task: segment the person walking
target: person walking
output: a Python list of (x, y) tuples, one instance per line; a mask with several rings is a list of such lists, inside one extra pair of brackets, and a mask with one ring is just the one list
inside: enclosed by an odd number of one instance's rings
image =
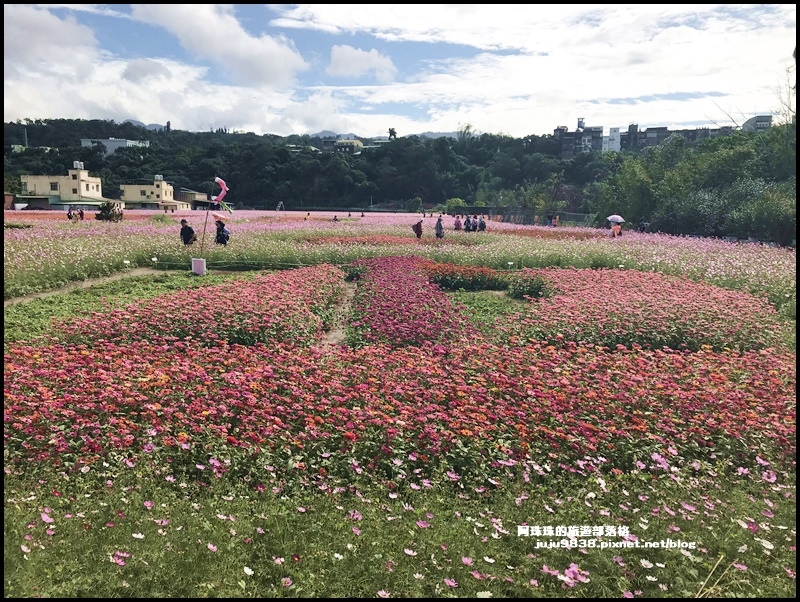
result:
[(185, 218), (180, 221), (181, 226), (180, 237), (184, 245), (187, 246), (191, 245), (197, 240), (196, 234), (192, 227), (188, 225), (188, 221)]
[(455, 216), (454, 226), (454, 230), (457, 231), (461, 231), (462, 229), (462, 222), (460, 218), (460, 214)]
[(440, 214), (436, 223), (435, 228), (435, 235), (437, 239), (442, 239), (444, 236), (443, 218)]
[(422, 235), (423, 231), (422, 227), (423, 221), (421, 218), (419, 221), (415, 223), (412, 227), (412, 229), (418, 239), (420, 239)]

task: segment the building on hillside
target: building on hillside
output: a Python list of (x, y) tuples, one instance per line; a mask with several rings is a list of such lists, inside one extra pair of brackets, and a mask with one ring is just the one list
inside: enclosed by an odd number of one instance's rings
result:
[(153, 181), (144, 181), (140, 183), (126, 184), (121, 185), (122, 199), (125, 203), (125, 207), (129, 209), (141, 209), (160, 210), (173, 212), (177, 210), (189, 210), (193, 208), (191, 202), (176, 199), (173, 185), (163, 180), (163, 175), (155, 175)]
[[(584, 152), (596, 151), (607, 152), (618, 152), (622, 150), (639, 150), (660, 145), (669, 137), (676, 134), (683, 136), (689, 143), (731, 134), (739, 129), (733, 126), (722, 126), (718, 128), (704, 128), (669, 130), (666, 126), (649, 127), (641, 131), (636, 123), (631, 123), (625, 132), (619, 128), (610, 128), (608, 137), (603, 135), (603, 126), (585, 127), (583, 118), (579, 118), (577, 130), (570, 132), (566, 126), (559, 126), (554, 131), (554, 138), (560, 142), (562, 159), (571, 159)], [(772, 115), (760, 115), (748, 119), (740, 129), (743, 131), (764, 132), (772, 125)]]
[(770, 128), (772, 124), (772, 115), (760, 115), (749, 118), (742, 126), (742, 131), (751, 132), (763, 132)]
[(88, 148), (102, 144), (105, 148), (105, 155), (111, 154), (120, 148), (140, 147), (145, 148), (149, 147), (150, 141), (141, 141), (112, 138), (108, 139), (81, 139), (80, 142), (82, 147), (88, 147)]
[(343, 139), (335, 141), (334, 152), (341, 152), (353, 155), (359, 155), (364, 147), (363, 143), (359, 140), (351, 139)]
[(124, 209), (124, 203), (103, 197), (101, 178), (90, 176), (88, 170), (83, 169), (83, 162), (74, 161), (73, 169), (69, 169), (67, 176), (39, 175), (20, 175), (22, 190), (15, 202), (20, 203), (27, 203), (27, 209), (50, 209), (67, 211), (68, 207), (90, 209), (97, 208), (106, 202), (118, 203)]

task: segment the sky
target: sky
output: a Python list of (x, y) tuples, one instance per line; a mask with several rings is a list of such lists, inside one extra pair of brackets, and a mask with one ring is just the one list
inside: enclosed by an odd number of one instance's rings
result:
[(331, 132), (384, 139), (392, 127), (399, 137), (434, 132), (488, 133), (516, 137), (551, 135), (559, 125), (574, 131), (581, 117), (587, 127), (654, 127), (678, 129), (740, 125), (751, 116), (773, 114), (780, 121), (795, 76), (796, 4), (595, 5), (429, 4), (4, 4), (4, 122), (31, 119), (75, 119), (132, 120), (190, 131), (226, 130), (284, 136)]

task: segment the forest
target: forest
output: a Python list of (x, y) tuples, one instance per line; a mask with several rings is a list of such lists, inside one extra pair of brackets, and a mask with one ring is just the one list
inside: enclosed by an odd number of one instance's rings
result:
[[(559, 141), (550, 135), (519, 138), (475, 132), (467, 125), (453, 137), (431, 138), (399, 135), (390, 127), (390, 140), (379, 147), (364, 149), (358, 154), (322, 151), (324, 140), (306, 135), (279, 136), (224, 131), (188, 132), (165, 127), (159, 130), (108, 120), (53, 119), (4, 123), (4, 191), (20, 193), (20, 175), (65, 175), (75, 160), (82, 162), (91, 175), (101, 177), (105, 198), (120, 198), (120, 184), (150, 181), (157, 173), (175, 186), (211, 194), (215, 175), (223, 178), (232, 187), (227, 199), (240, 209), (274, 209), (281, 201), (287, 210), (352, 209), (458, 212), (458, 207), (489, 207), (538, 213), (587, 213), (593, 225), (603, 225), (607, 214), (622, 214), (629, 224), (649, 223), (653, 230), (672, 234), (748, 238), (792, 245), (796, 237), (796, 119), (775, 125), (765, 132), (742, 132), (690, 143), (680, 134), (671, 135), (663, 144), (640, 151), (586, 152), (568, 160), (561, 159)], [(102, 147), (81, 147), (80, 138), (147, 140), (150, 147), (122, 148), (107, 156)], [(12, 152), (12, 145), (28, 146), (20, 152)]]

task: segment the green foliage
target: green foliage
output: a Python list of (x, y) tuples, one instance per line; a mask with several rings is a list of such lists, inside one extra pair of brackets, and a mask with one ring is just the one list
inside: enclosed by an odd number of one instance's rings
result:
[(552, 293), (543, 278), (522, 271), (513, 273), (507, 276), (508, 284), (508, 293), (510, 297), (515, 299), (534, 298), (540, 298), (550, 296)]
[(467, 205), (466, 201), (458, 197), (448, 198), (445, 204), (446, 209), (446, 213), (452, 215), (460, 212), (456, 210), (462, 207), (466, 207)]
[(123, 218), (123, 212), (119, 204), (111, 201), (107, 201), (102, 204), (99, 211), (95, 216), (95, 219), (103, 221), (120, 222)]
[(504, 291), (479, 291), (469, 292), (463, 289), (448, 293), (455, 302), (466, 307), (475, 318), (478, 325), (485, 329), (487, 333), (491, 335), (491, 326), (495, 319), (521, 310), (524, 306), (524, 302), (514, 299)]
[(156, 224), (175, 224), (175, 219), (166, 214), (162, 213), (156, 213), (149, 217), (149, 222), (150, 221)]
[[(230, 173), (237, 183), (229, 200), (244, 208), (274, 208), (276, 199), (282, 199), (287, 209), (381, 206), (418, 213), (423, 205), (458, 214), (457, 206), (499, 205), (541, 212), (586, 211), (596, 215), (600, 223), (610, 213), (621, 213), (632, 224), (643, 218), (661, 231), (672, 234), (733, 235), (747, 219), (748, 208), (729, 228), (725, 217), (741, 206), (724, 195), (739, 181), (764, 180), (768, 185), (791, 184), (796, 177), (796, 124), (786, 122), (763, 133), (737, 132), (691, 143), (676, 132), (657, 147), (617, 153), (582, 153), (573, 159), (563, 160), (559, 143), (551, 136), (530, 136), (520, 139), (488, 134), (478, 135), (465, 127), (456, 139), (407, 137), (351, 157), (340, 153), (287, 152), (286, 142), (324, 147), (322, 139), (234, 134), (224, 131), (194, 133), (171, 129), (155, 132), (129, 124), (117, 124), (112, 121), (54, 119), (4, 124), (5, 145), (22, 143), (25, 129), (33, 146), (6, 158), (4, 177), (6, 191), (19, 192), (21, 174), (60, 173), (76, 159), (84, 162), (91, 173), (101, 176), (106, 194), (116, 199), (122, 182), (167, 173), (175, 185), (212, 193), (208, 173)], [(98, 148), (80, 148), (81, 137), (102, 138), (125, 138), (150, 141), (149, 148), (122, 149), (106, 157)], [(773, 224), (758, 225), (768, 239), (784, 241), (789, 237)], [(704, 215), (693, 220), (687, 215), (695, 202), (699, 202)], [(784, 201), (776, 201), (780, 216), (772, 221), (785, 222)], [(36, 146), (53, 147), (47, 154)], [(677, 209), (681, 217), (669, 217)]]

